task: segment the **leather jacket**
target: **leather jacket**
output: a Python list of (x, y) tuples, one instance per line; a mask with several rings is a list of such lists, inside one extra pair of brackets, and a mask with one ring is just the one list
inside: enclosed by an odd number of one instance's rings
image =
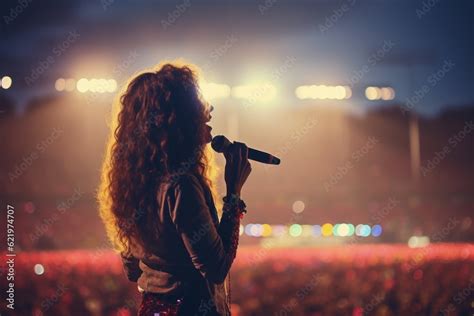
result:
[(239, 235), (240, 218), (237, 212), (225, 212), (220, 222), (209, 187), (192, 174), (185, 174), (172, 181), (165, 182), (160, 185), (158, 192), (158, 227), (159, 235), (152, 247), (154, 253), (146, 255), (139, 251), (133, 251), (131, 256), (122, 256), (122, 260), (126, 274), (129, 280), (137, 282), (139, 289), (146, 292), (159, 293), (169, 297), (184, 298), (179, 314), (186, 315), (230, 315), (229, 304), (224, 282), (236, 255)]

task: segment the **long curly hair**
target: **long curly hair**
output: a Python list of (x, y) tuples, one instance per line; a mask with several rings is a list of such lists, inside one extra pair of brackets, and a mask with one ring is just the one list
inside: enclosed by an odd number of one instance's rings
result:
[(133, 249), (139, 249), (145, 253), (152, 253), (151, 246), (159, 235), (156, 224), (158, 220), (158, 209), (157, 191), (160, 184), (166, 181), (174, 181), (185, 173), (194, 173), (203, 184), (209, 186), (215, 198), (216, 190), (213, 184), (217, 171), (214, 165), (212, 152), (208, 145), (206, 123), (209, 118), (210, 107), (202, 98), (197, 81), (197, 67), (174, 62), (161, 64), (154, 68), (132, 77), (113, 108), (109, 139), (101, 173), (101, 181), (97, 195), (100, 215), (105, 225), (107, 234), (115, 250), (127, 255), (131, 254)]

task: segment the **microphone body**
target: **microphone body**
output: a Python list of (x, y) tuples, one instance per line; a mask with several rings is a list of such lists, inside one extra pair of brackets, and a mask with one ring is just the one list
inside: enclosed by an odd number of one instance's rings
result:
[[(271, 164), (278, 165), (280, 164), (280, 159), (268, 153), (258, 150), (252, 148), (248, 148), (248, 159), (256, 161), (267, 164)], [(216, 152), (220, 153), (224, 153), (229, 149), (232, 144), (224, 135), (219, 135), (214, 137), (212, 141), (211, 146)]]

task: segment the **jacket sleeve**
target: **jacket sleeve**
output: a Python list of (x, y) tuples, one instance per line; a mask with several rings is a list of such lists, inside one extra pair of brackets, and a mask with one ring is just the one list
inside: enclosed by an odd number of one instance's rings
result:
[(226, 216), (222, 217), (218, 232), (217, 231), (211, 217), (210, 211), (205, 199), (203, 188), (195, 176), (182, 176), (174, 188), (172, 195), (174, 200), (170, 209), (171, 218), (175, 225), (178, 233), (182, 239), (194, 265), (206, 279), (214, 283), (219, 284), (223, 282), (231, 266), (236, 255), (239, 233), (240, 218), (237, 214), (237, 211), (233, 212), (229, 211)]
[(142, 271), (139, 267), (139, 260), (136, 258), (132, 256), (127, 257), (122, 254), (121, 253), (121, 258), (123, 266), (124, 271), (129, 281), (133, 282), (137, 282), (138, 278), (142, 275)]

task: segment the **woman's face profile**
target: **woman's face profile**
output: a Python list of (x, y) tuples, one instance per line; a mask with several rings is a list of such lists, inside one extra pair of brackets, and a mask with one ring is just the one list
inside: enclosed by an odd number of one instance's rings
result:
[[(206, 139), (207, 143), (210, 143), (212, 141), (212, 137), (211, 130), (212, 132), (212, 127), (207, 124), (206, 124), (207, 130)], [(215, 108), (211, 105), (209, 105), (206, 112), (207, 114), (207, 119), (206, 123), (209, 122), (212, 118), (211, 113), (214, 109)]]

